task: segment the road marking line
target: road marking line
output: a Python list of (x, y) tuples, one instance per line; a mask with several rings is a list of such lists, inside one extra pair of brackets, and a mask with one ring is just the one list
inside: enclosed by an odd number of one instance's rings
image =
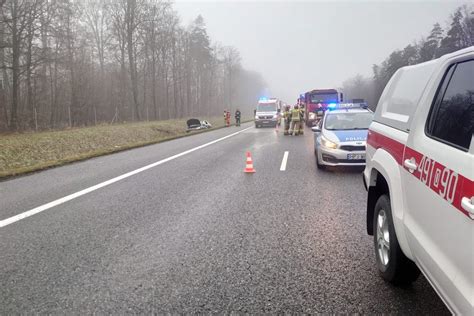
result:
[(21, 220), (64, 203), (84, 195), (104, 187), (137, 174), (175, 159), (191, 153), (200, 149), (207, 147), (216, 143), (237, 135), (253, 127), (249, 127), (244, 129), (207, 143), (193, 148), (172, 156), (148, 165), (100, 183), (90, 187), (40, 206), (8, 218), (0, 221), (0, 228), (1, 228)]
[(285, 171), (286, 169), (286, 168), (288, 157), (289, 152), (287, 151), (285, 151), (284, 154), (281, 164), (280, 169), (280, 171)]

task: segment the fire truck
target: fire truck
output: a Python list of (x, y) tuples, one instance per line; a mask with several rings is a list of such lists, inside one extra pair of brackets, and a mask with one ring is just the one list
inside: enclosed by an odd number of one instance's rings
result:
[(304, 102), (305, 106), (305, 121), (307, 126), (310, 127), (316, 124), (323, 116), (325, 111), (329, 108), (335, 108), (339, 102), (343, 102), (343, 94), (338, 92), (336, 89), (315, 89), (300, 95), (300, 101)]

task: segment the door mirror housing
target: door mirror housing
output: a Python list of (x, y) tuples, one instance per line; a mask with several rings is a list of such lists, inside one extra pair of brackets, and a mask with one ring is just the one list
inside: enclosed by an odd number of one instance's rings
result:
[(311, 128), (314, 133), (321, 133), (321, 128), (319, 126), (315, 126)]

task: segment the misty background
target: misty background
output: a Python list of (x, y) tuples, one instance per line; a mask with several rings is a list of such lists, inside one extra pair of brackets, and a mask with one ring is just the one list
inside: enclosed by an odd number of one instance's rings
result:
[(259, 96), (276, 97), (292, 104), (300, 94), (312, 89), (336, 88), (345, 93), (345, 99), (364, 98), (373, 109), (386, 83), (398, 68), (432, 59), (474, 44), (474, 4), (466, 1), (405, 1), (391, 2), (331, 1), (323, 2), (217, 1), (213, 2), (142, 0), (0, 0), (0, 131), (44, 130), (139, 121), (149, 121), (193, 117), (205, 118), (222, 116), (224, 110), (234, 111), (239, 107), (244, 116), (251, 117)]
[(299, 94), (317, 88), (335, 88), (342, 87), (345, 80), (358, 74), (368, 77), (373, 75), (372, 66), (380, 63), (396, 49), (402, 49), (409, 44), (414, 44), (429, 36), (434, 24), (439, 22), (442, 28), (447, 29), (451, 22), (451, 16), (459, 6), (473, 2), (452, 0), (436, 1), (282, 1), (183, 1), (177, 0), (175, 6), (184, 22), (189, 22), (195, 15), (202, 14), (206, 21), (208, 32), (215, 40), (223, 41), (238, 48), (241, 54), (244, 66), (261, 73), (268, 85), (268, 94), (281, 98), (287, 102), (294, 103)]

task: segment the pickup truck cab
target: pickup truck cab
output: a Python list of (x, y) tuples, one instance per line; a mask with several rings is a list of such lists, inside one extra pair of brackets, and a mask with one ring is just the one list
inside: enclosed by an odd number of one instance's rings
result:
[(368, 132), (364, 183), (368, 191), (367, 214), (367, 233), (374, 236), (374, 248), (378, 270), (384, 279), (394, 284), (407, 284), (415, 281), (421, 271), (425, 276), (451, 311), (456, 314), (474, 315), (474, 139), (474, 46), (425, 63), (401, 68), (395, 73), (386, 86), (380, 99)]

